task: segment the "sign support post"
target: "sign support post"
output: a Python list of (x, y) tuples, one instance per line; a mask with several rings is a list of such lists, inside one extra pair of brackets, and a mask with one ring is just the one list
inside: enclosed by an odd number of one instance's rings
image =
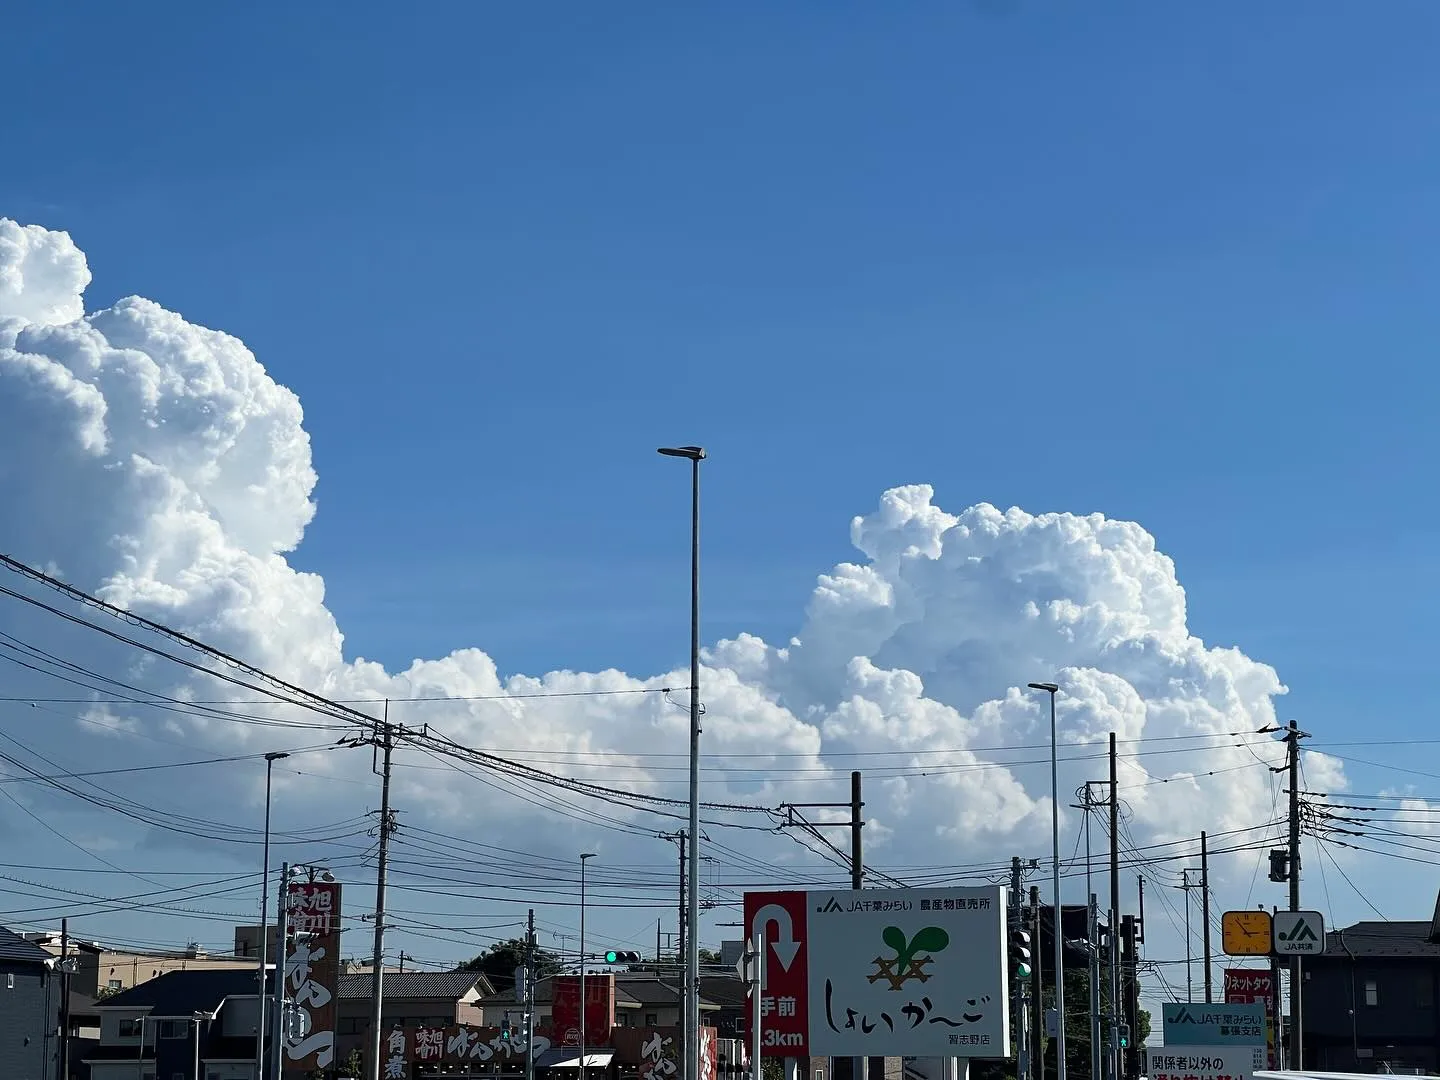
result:
[(763, 998), (765, 959), (765, 944), (763, 939), (751, 939), (749, 943), (748, 970), (747, 975), (751, 986), (752, 1028), (752, 1080), (763, 1080), (762, 1048)]

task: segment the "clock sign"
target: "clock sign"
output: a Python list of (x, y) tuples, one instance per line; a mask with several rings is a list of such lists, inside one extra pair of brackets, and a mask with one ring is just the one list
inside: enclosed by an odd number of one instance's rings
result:
[(1272, 918), (1270, 913), (1263, 910), (1239, 910), (1224, 912), (1222, 918), (1222, 941), (1224, 954), (1232, 956), (1269, 956), (1272, 948)]

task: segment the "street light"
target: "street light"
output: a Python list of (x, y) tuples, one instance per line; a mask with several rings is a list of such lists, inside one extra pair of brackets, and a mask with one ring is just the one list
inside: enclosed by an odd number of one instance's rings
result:
[[(257, 1080), (264, 1075), (265, 1047), (265, 1004), (267, 993), (267, 954), (269, 889), (268, 868), (270, 837), (272, 776), (274, 762), (290, 757), (289, 752), (271, 752), (264, 755), (266, 763), (266, 790), (264, 835), (262, 863), (262, 894), (258, 983), (259, 1019), (257, 1026), (256, 1067)], [(283, 951), (283, 942), (279, 946)]]
[(699, 486), (700, 462), (708, 456), (703, 448), (697, 446), (659, 447), (658, 452), (663, 456), (689, 459), (692, 469), (691, 599), (689, 798), (689, 827), (690, 845), (686, 903), (688, 932), (686, 943), (683, 1026), (685, 1046), (682, 1080), (700, 1080), (699, 995), (699, 740), (700, 734), (699, 617)]
[(581, 881), (580, 908), (580, 966), (579, 987), (580, 1041), (579, 1080), (584, 1080), (587, 1054), (585, 975), (585, 925), (586, 903), (586, 866), (589, 859), (596, 857), (595, 853), (582, 853), (580, 857)]
[(1066, 1080), (1066, 1063), (1063, 940), (1060, 880), (1061, 875), (1058, 808), (1059, 804), (1056, 708), (1056, 695), (1060, 687), (1052, 682), (1031, 682), (1027, 688), (1047, 692), (1050, 696), (1051, 761), (1052, 771), (1052, 850), (1055, 995), (1057, 1020), (1057, 1080)]

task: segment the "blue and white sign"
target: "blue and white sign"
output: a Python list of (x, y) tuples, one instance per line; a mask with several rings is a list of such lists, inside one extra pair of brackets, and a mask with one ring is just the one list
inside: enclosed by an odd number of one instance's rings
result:
[(1263, 1004), (1232, 1004), (1168, 1003), (1163, 1005), (1163, 1035), (1166, 1046), (1211, 1047), (1222, 1046), (1245, 1047), (1264, 1047), (1266, 1043), (1265, 1010)]

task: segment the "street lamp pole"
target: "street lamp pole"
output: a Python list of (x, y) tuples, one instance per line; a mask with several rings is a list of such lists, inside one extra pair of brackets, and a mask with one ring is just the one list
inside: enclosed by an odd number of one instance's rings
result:
[(579, 996), (580, 1028), (580, 1043), (579, 1080), (585, 1080), (585, 1075), (587, 1052), (587, 1037), (586, 1020), (587, 1006), (585, 980), (586, 969), (585, 938), (586, 894), (586, 868), (588, 860), (595, 857), (595, 853), (584, 853), (580, 855), (581, 883), (579, 947), (580, 953)]
[(1033, 682), (1028, 684), (1028, 688), (1047, 692), (1050, 697), (1050, 716), (1052, 783), (1052, 885), (1055, 991), (1057, 1026), (1056, 1048), (1057, 1080), (1066, 1080), (1066, 1049), (1062, 910), (1061, 903), (1061, 874), (1059, 828), (1058, 747), (1056, 713), (1056, 696), (1060, 687), (1052, 682)]
[(687, 922), (683, 1024), (685, 1044), (683, 1080), (700, 1080), (699, 983), (699, 871), (700, 865), (699, 792), (700, 719), (699, 562), (699, 492), (700, 462), (706, 458), (706, 451), (699, 446), (661, 447), (658, 452), (665, 456), (689, 459), (692, 467), (690, 705), (689, 782), (689, 859), (687, 889)]
[(271, 752), (264, 755), (266, 763), (266, 787), (262, 868), (262, 894), (258, 980), (258, 998), (259, 1002), (256, 1051), (256, 1080), (264, 1077), (267, 974), (269, 884), (268, 874), (270, 842), (272, 776), (274, 762), (291, 756), (286, 752)]

